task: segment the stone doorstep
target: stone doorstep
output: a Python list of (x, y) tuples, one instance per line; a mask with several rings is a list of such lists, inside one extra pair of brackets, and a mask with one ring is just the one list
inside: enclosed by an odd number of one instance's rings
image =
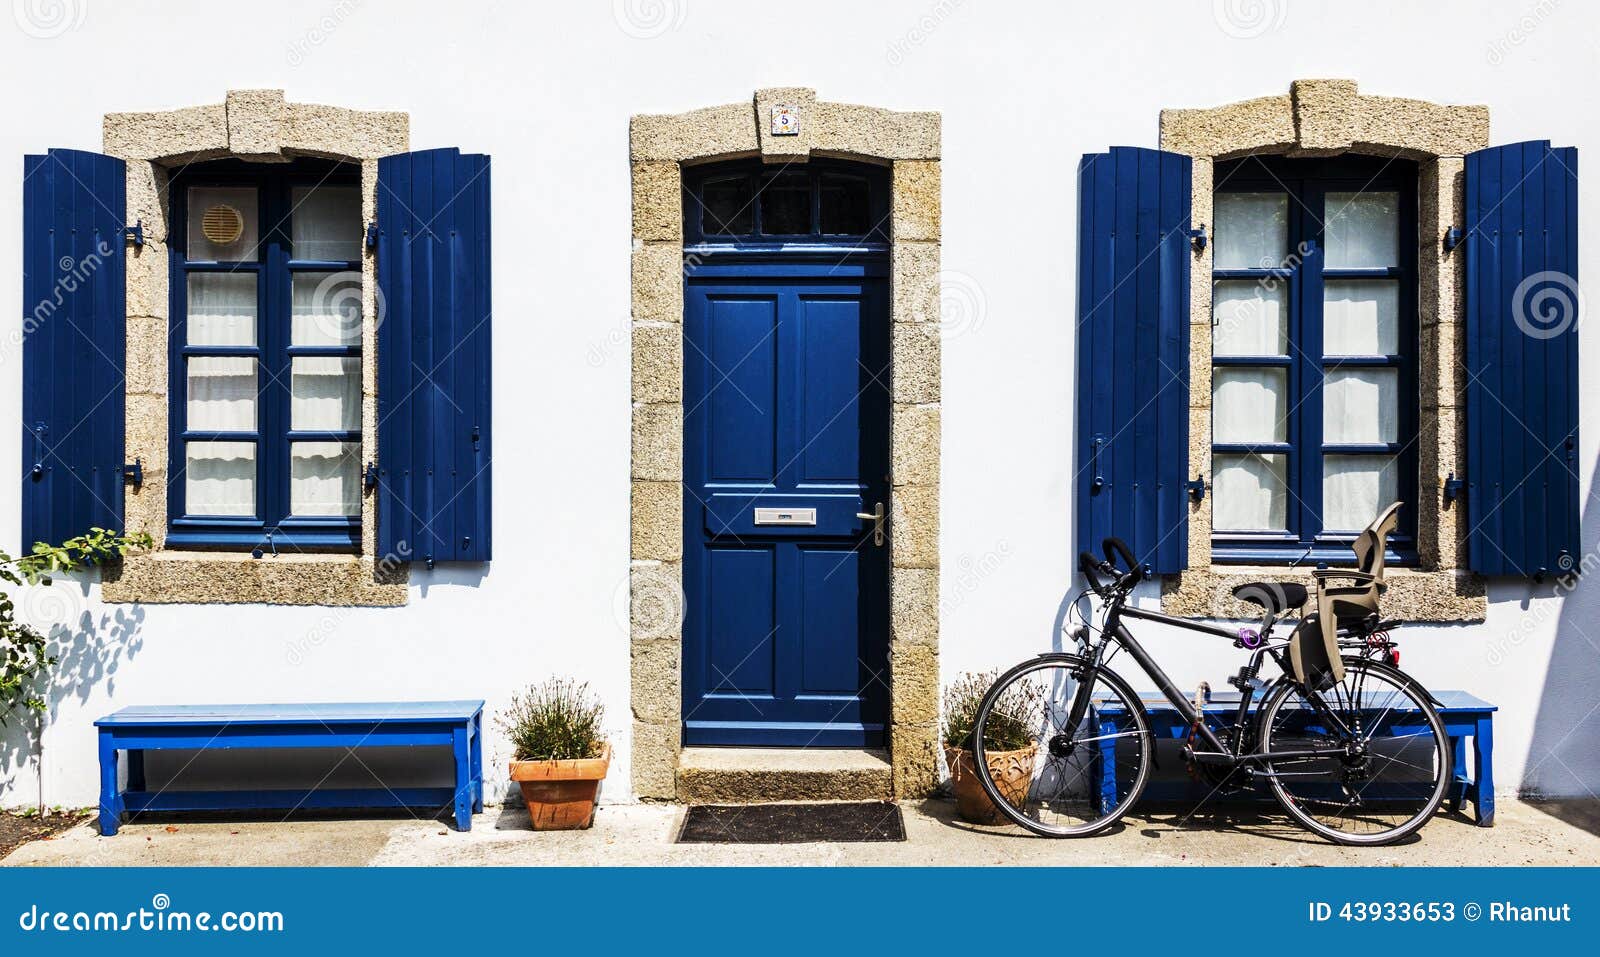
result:
[(884, 750), (686, 747), (680, 754), (676, 776), (678, 799), (688, 803), (759, 803), (789, 801), (893, 800), (893, 776), (888, 754)]

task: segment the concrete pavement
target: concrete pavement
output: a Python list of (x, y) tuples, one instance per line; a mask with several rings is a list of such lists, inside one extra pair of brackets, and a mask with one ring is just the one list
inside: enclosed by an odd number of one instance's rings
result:
[(474, 819), (472, 832), (458, 833), (439, 821), (364, 817), (195, 821), (179, 818), (126, 825), (115, 838), (101, 839), (93, 825), (81, 826), (57, 838), (24, 845), (0, 863), (7, 866), (45, 865), (156, 866), (214, 865), (533, 866), (704, 865), (963, 865), (1038, 866), (1131, 865), (1271, 865), (1294, 866), (1379, 865), (1600, 865), (1600, 801), (1542, 804), (1502, 801), (1494, 829), (1478, 829), (1463, 815), (1442, 814), (1407, 845), (1375, 849), (1336, 848), (1302, 831), (1283, 816), (1233, 808), (1187, 817), (1184, 810), (1151, 810), (1131, 816), (1109, 834), (1086, 840), (1050, 841), (1009, 828), (977, 828), (959, 821), (949, 800), (904, 803), (907, 840), (900, 844), (674, 845), (684, 808), (670, 805), (609, 805), (599, 808), (594, 828), (584, 832), (538, 833), (530, 831), (523, 807), (488, 808)]

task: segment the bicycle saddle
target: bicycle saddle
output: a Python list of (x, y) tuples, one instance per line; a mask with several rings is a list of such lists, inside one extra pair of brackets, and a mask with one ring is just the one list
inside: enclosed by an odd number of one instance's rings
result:
[(1243, 584), (1232, 589), (1233, 596), (1239, 600), (1257, 605), (1273, 618), (1287, 611), (1304, 606), (1310, 596), (1306, 585), (1293, 582), (1275, 582), (1263, 581)]

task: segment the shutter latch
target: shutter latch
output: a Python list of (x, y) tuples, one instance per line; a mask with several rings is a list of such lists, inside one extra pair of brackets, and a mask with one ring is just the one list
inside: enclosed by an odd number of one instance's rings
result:
[(142, 458), (136, 458), (135, 462), (130, 464), (124, 464), (123, 469), (124, 478), (131, 480), (135, 489), (141, 488), (143, 479)]
[(1203, 500), (1206, 492), (1206, 485), (1203, 476), (1197, 476), (1196, 478), (1184, 484), (1194, 502), (1198, 502)]
[(470, 437), (472, 444), (472, 450), (475, 454), (480, 451), (481, 432), (480, 427), (475, 425), (471, 430)]
[(141, 219), (132, 226), (125, 227), (125, 234), (126, 240), (131, 241), (135, 247), (142, 247), (144, 244), (144, 233)]
[(1443, 504), (1447, 507), (1462, 497), (1465, 491), (1465, 483), (1463, 478), (1457, 478), (1452, 471), (1443, 484)]
[(1208, 238), (1206, 226), (1203, 224), (1189, 230), (1189, 235), (1193, 245), (1196, 250), (1202, 251), (1208, 246)]
[(378, 240), (378, 227), (375, 221), (368, 223), (365, 234), (365, 244), (367, 249), (371, 250), (376, 248)]
[(1092, 475), (1091, 486), (1091, 491), (1096, 494), (1107, 484), (1104, 478), (1100, 473), (1099, 460), (1100, 449), (1105, 442), (1104, 436), (1100, 434), (1093, 435), (1091, 450), (1091, 462), (1090, 467)]
[(1465, 235), (1461, 227), (1452, 226), (1447, 229), (1444, 236), (1443, 245), (1443, 249), (1447, 254), (1459, 246), (1464, 241)]

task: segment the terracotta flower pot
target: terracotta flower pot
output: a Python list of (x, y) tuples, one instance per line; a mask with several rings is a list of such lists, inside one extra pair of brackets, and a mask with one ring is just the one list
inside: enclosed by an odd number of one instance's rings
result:
[[(973, 753), (969, 750), (945, 746), (945, 755), (952, 774), (952, 782), (959, 814), (966, 821), (978, 824), (996, 824), (1005, 820), (984, 790), (976, 769)], [(987, 753), (986, 760), (996, 785), (1007, 802), (1018, 807), (1025, 801), (1033, 776), (1037, 747), (1031, 746), (1020, 750)]]
[(611, 746), (607, 744), (601, 757), (592, 759), (511, 761), (509, 766), (511, 779), (519, 784), (535, 830), (585, 829), (591, 826), (600, 782), (606, 777), (612, 753)]

